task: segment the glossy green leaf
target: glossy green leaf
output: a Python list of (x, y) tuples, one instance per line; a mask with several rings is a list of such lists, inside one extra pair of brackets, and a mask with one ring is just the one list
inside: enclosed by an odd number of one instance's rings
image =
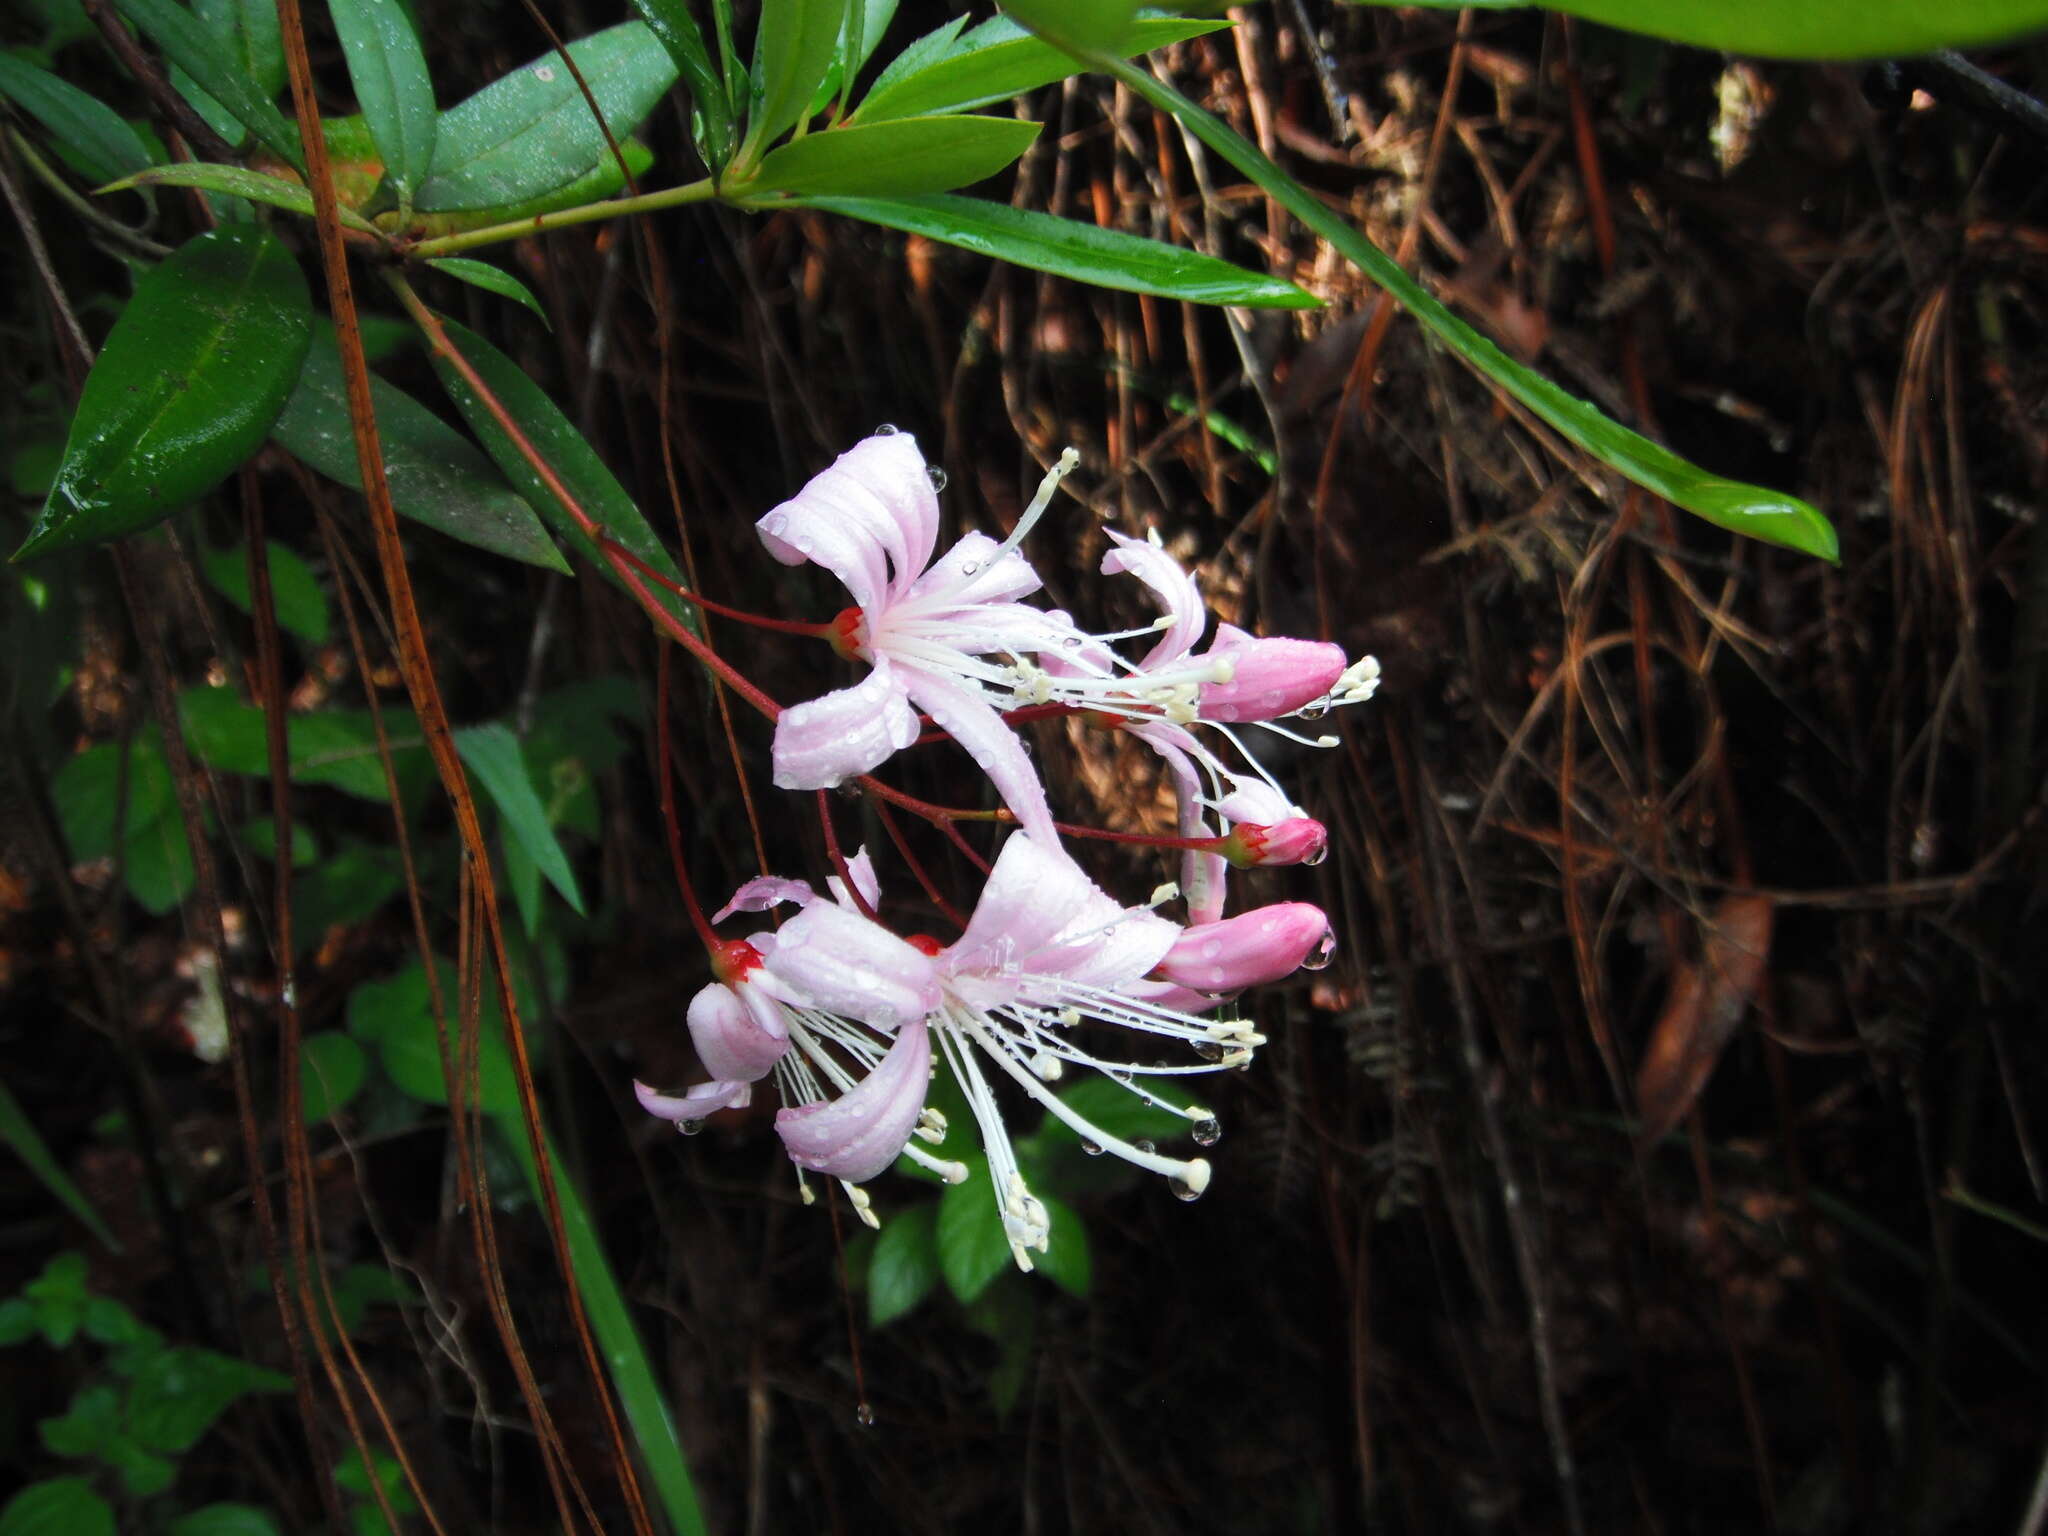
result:
[(174, 0), (113, 0), (117, 8), (158, 45), (170, 62), (187, 73), (204, 91), (270, 149), (302, 172), (305, 167), (296, 129), (282, 113), (208, 25)]
[(62, 1167), (4, 1080), (0, 1078), (0, 1138), (43, 1187), (110, 1251), (120, 1253), (122, 1248), (81, 1189)]
[(279, 20), (274, 0), (194, 0), (193, 8), (203, 26), (209, 28), (235, 68), (265, 99), (274, 100), (285, 84), (287, 72)]
[[(329, 710), (289, 717), (286, 733), (290, 777), (294, 783), (324, 785), (379, 804), (387, 802), (386, 783), (369, 711)], [(263, 710), (241, 701), (230, 687), (188, 688), (179, 698), (179, 711), (188, 745), (210, 768), (259, 777), (270, 773)], [(412, 802), (432, 770), (412, 712), (387, 706), (382, 713), (402, 796)]]
[(753, 108), (748, 121), (746, 141), (752, 151), (768, 145), (800, 119), (832, 62), (844, 21), (847, 0), (762, 0), (757, 28), (752, 82)]
[(972, 1304), (1004, 1270), (1015, 1262), (992, 1188), (986, 1158), (977, 1153), (969, 1160), (970, 1176), (965, 1182), (946, 1186), (940, 1198), (936, 1227), (936, 1240), (940, 1271), (954, 1297), (964, 1304)]
[[(389, 489), (396, 509), (402, 515), (471, 546), (537, 566), (567, 572), (568, 564), (526, 501), (509, 486), (482, 452), (411, 396), (372, 375), (371, 390)], [(319, 472), (359, 492), (362, 484), (339, 352), (330, 330), (323, 323), (309, 349), (294, 391), (272, 430), (276, 441)]]
[(675, 61), (700, 124), (698, 149), (714, 172), (722, 168), (734, 148), (733, 111), (723, 75), (713, 60), (703, 34), (689, 7), (689, 0), (632, 0), (633, 7)]
[[(1617, 28), (1707, 48), (1768, 57), (1830, 60), (1889, 57), (1992, 44), (2048, 28), (2048, 0), (1799, 0), (1711, 0), (1552, 0), (1543, 7)], [(1518, 8), (1521, 0), (1397, 0), (1401, 4), (1498, 9)]]
[(580, 916), (585, 910), (575, 878), (534, 785), (517, 737), (503, 723), (493, 722), (455, 730), (455, 743), (465, 763), (488, 794), (510, 832), (558, 892)]
[(780, 146), (765, 157), (754, 180), (734, 192), (749, 198), (777, 192), (805, 194), (838, 193), (885, 197), (937, 192), (978, 182), (1001, 171), (1023, 154), (1039, 131), (1038, 123), (987, 116), (959, 115), (870, 123), (814, 133)]
[[(1120, 1082), (1098, 1074), (1083, 1077), (1058, 1095), (1062, 1103), (1100, 1131), (1128, 1142), (1143, 1139), (1161, 1142), (1190, 1133), (1190, 1119), (1173, 1111), (1151, 1104)], [(1154, 1099), (1186, 1104), (1196, 1102), (1194, 1093), (1159, 1078), (1143, 1079), (1143, 1090)], [(1047, 1140), (1080, 1139), (1080, 1134), (1055, 1115), (1048, 1114), (1038, 1134)]]
[(384, 184), (404, 207), (429, 172), (434, 158), (438, 118), (431, 78), (420, 41), (403, 0), (328, 0), (362, 115), (384, 167)]
[(939, 1206), (925, 1201), (885, 1218), (872, 1250), (867, 1276), (869, 1327), (879, 1328), (914, 1309), (931, 1291), (940, 1277), (936, 1229)]
[(274, 1517), (264, 1510), (251, 1505), (224, 1502), (208, 1505), (174, 1520), (167, 1529), (167, 1536), (278, 1536), (279, 1528)]
[[(959, 37), (946, 51), (918, 67), (877, 82), (851, 118), (864, 122), (957, 112), (1022, 95), (1077, 72), (1079, 65), (1064, 51), (1030, 34), (1007, 16), (997, 16)], [(1132, 56), (1228, 27), (1226, 21), (1150, 18), (1132, 21), (1106, 47), (1118, 56)]]
[(174, 1346), (158, 1352), (137, 1372), (128, 1389), (127, 1428), (144, 1447), (172, 1456), (190, 1449), (225, 1410), (240, 1398), (252, 1394), (290, 1391), (290, 1379), (278, 1373), (213, 1351), (191, 1346)]
[[(402, 1092), (425, 1103), (446, 1105), (448, 1096), (425, 966), (416, 960), (388, 979), (361, 984), (350, 994), (346, 1025), (351, 1036), (376, 1050), (385, 1073)], [(494, 1116), (519, 1115), (518, 1093), (495, 981), (488, 975), (484, 978), (478, 1012), (477, 1081), (467, 1101)], [(458, 1051), (460, 1004), (455, 965), (443, 959), (436, 962), (446, 1008), (450, 1051)]]
[(44, 126), (60, 153), (79, 173), (98, 185), (147, 168), (152, 157), (140, 134), (108, 106), (59, 77), (12, 55), (0, 53), (0, 96), (12, 101)]
[(1726, 529), (1833, 561), (1839, 557), (1836, 530), (1816, 508), (1791, 495), (1717, 477), (1626, 427), (1512, 358), (1454, 314), (1359, 231), (1346, 216), (1330, 208), (1229, 127), (1144, 70), (1099, 55), (1090, 62), (1178, 121), (1364, 272), (1473, 369), (1581, 449), (1653, 493)]
[(1032, 1254), (1035, 1271), (1044, 1275), (1077, 1299), (1087, 1300), (1092, 1283), (1092, 1255), (1087, 1230), (1079, 1215), (1070, 1207), (1053, 1196), (1041, 1194), (1040, 1199), (1047, 1213), (1049, 1226), (1046, 1250)]
[(93, 1488), (88, 1478), (72, 1476), (47, 1479), (27, 1485), (14, 1495), (0, 1511), (0, 1536), (115, 1536), (116, 1528), (113, 1509)]
[(143, 276), (87, 378), (54, 487), (16, 559), (107, 540), (151, 525), (216, 485), (259, 448), (292, 389), (311, 338), (311, 312), (305, 281), (295, 261), (276, 238), (253, 226), (228, 226), (198, 236)]
[(923, 236), (979, 254), (1097, 286), (1199, 303), (1269, 308), (1315, 308), (1319, 301), (1295, 285), (1174, 245), (982, 199), (936, 194), (899, 198), (813, 196), (797, 199), (802, 205)]
[(933, 30), (914, 40), (884, 66), (870, 86), (866, 98), (851, 116), (861, 116), (868, 102), (892, 92), (899, 84), (916, 75), (941, 64), (959, 48), (959, 39), (968, 19), (963, 15), (954, 17)]
[[(588, 173), (612, 153), (586, 99), (559, 55), (551, 51), (487, 86), (440, 117), (430, 177), (418, 188), (414, 206), (427, 212), (503, 207), (545, 194)], [(644, 24), (630, 21), (570, 44), (568, 50), (616, 140), (629, 136), (675, 82), (677, 69), (667, 50)]]
[[(265, 542), (276, 623), (283, 629), (314, 645), (325, 644), (329, 633), (329, 611), (325, 593), (310, 566), (295, 551), (273, 539)], [(241, 611), (253, 613), (247, 546), (240, 544), (221, 550), (203, 550), (200, 564), (209, 583)]]
[[(596, 452), (548, 396), (519, 367), (484, 340), (452, 321), (444, 321), (450, 339), (588, 516), (621, 545), (672, 580), (681, 580), (675, 563), (642, 514)], [(456, 406), (498, 466), (534, 509), (607, 578), (617, 581), (608, 560), (577, 527), (481, 401), (445, 358), (435, 357), (435, 367)], [(694, 630), (698, 628), (695, 610), (662, 588), (647, 583), (657, 601)]]
[[(135, 188), (166, 186), (196, 187), (211, 193), (230, 195), (280, 208), (309, 219), (315, 216), (315, 207), (310, 191), (300, 183), (242, 167), (208, 162), (188, 162), (171, 165), (153, 167), (98, 188), (99, 195)], [(351, 208), (338, 208), (339, 221), (346, 227), (367, 233), (376, 233), (376, 227)]]
[(814, 92), (805, 114), (807, 120), (822, 113), (850, 79), (855, 79), (878, 45), (897, 9), (896, 0), (850, 0), (831, 64)]
[(619, 144), (626, 171), (608, 153), (586, 173), (550, 192), (507, 207), (423, 214), (416, 209), (403, 228), (424, 239), (490, 226), (523, 221), (545, 213), (611, 199), (625, 187), (627, 170), (637, 179), (653, 164), (653, 154), (637, 139), (623, 138)]
[(1074, 51), (1109, 52), (1130, 27), (1138, 0), (1005, 0), (1005, 10), (1032, 30)]
[(552, 329), (548, 316), (538, 300), (521, 280), (499, 268), (482, 261), (468, 258), (452, 257), (428, 260), (427, 265), (467, 283), (521, 304)]
[(350, 1103), (362, 1089), (367, 1075), (367, 1058), (358, 1042), (340, 1031), (322, 1031), (306, 1035), (301, 1041), (300, 1078), (303, 1115), (308, 1124), (330, 1118)]

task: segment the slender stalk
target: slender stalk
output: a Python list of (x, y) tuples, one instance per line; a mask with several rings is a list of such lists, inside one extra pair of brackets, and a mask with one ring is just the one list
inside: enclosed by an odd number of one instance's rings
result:
[(422, 260), (453, 255), (471, 249), (584, 224), (707, 201), (716, 196), (716, 185), (710, 178), (649, 193), (591, 203), (472, 230), (421, 240), (406, 248), (406, 254)]

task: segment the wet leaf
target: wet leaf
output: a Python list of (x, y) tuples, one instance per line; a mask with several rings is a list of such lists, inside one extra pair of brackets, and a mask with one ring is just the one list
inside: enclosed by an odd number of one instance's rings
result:
[(10, 100), (41, 123), (64, 158), (97, 185), (147, 168), (152, 157), (140, 134), (108, 106), (59, 77), (11, 55), (0, 52), (0, 96)]
[(431, 79), (421, 43), (402, 0), (328, 0), (364, 120), (385, 168), (385, 184), (402, 205), (409, 203), (413, 191), (430, 172), (437, 138), (438, 118)]
[(1181, 247), (988, 200), (942, 194), (898, 198), (817, 196), (797, 199), (802, 205), (919, 235), (1028, 268), (1103, 287), (1200, 303), (1279, 308), (1315, 308), (1319, 301), (1296, 286)]
[(970, 1179), (945, 1188), (940, 1198), (936, 1232), (940, 1269), (950, 1291), (962, 1304), (972, 1304), (1013, 1261), (1012, 1252), (991, 1185), (987, 1160), (977, 1153), (970, 1161)]
[(1668, 1134), (1689, 1113), (1763, 980), (1772, 934), (1774, 909), (1768, 898), (1740, 892), (1723, 900), (1705, 933), (1700, 960), (1683, 962), (1675, 972), (1667, 1002), (1638, 1070), (1635, 1096), (1640, 1119), (1639, 1144), (1648, 1148)]
[[(589, 172), (611, 154), (604, 134), (593, 119), (588, 102), (559, 55), (551, 51), (489, 85), (443, 115), (439, 121), (431, 174), (416, 193), (415, 206), (426, 212), (497, 208), (541, 196)], [(637, 127), (676, 80), (676, 67), (668, 52), (643, 23), (628, 22), (570, 44), (568, 49), (615, 138), (622, 140)]]
[(1005, 10), (1033, 30), (1074, 50), (1110, 50), (1129, 28), (1137, 0), (1006, 0)]
[(114, 0), (116, 7), (146, 35), (215, 102), (268, 147), (302, 172), (305, 166), (295, 126), (288, 121), (246, 67), (246, 57), (240, 60), (209, 25), (173, 0)]
[(1087, 1230), (1079, 1215), (1069, 1206), (1053, 1196), (1041, 1194), (1040, 1199), (1048, 1214), (1049, 1226), (1047, 1249), (1033, 1254), (1034, 1268), (1077, 1299), (1086, 1300), (1092, 1284), (1092, 1256)]
[(219, 483), (259, 447), (285, 404), (311, 339), (311, 312), (305, 281), (296, 263), (276, 238), (253, 226), (236, 225), (201, 234), (143, 276), (90, 372), (73, 420), (55, 485), (16, 559), (110, 539), (150, 526)]
[[(326, 785), (379, 804), (387, 802), (387, 786), (369, 711), (329, 710), (289, 717), (286, 732), (290, 778), (296, 783)], [(241, 701), (230, 687), (201, 687), (186, 690), (179, 698), (179, 710), (188, 746), (209, 766), (219, 771), (266, 777), (270, 771), (263, 709)], [(383, 716), (401, 796), (411, 804), (432, 771), (413, 713), (386, 706)]]
[(847, 0), (763, 0), (757, 27), (753, 77), (754, 106), (747, 125), (747, 143), (753, 150), (768, 144), (800, 119), (832, 62), (843, 26)]
[(751, 197), (774, 192), (813, 194), (832, 192), (889, 196), (939, 192), (981, 181), (1007, 167), (1023, 154), (1040, 130), (1037, 123), (988, 116), (960, 115), (874, 123), (824, 131), (796, 139), (768, 153), (753, 180), (732, 190), (735, 197)]
[(668, 51), (677, 66), (701, 123), (701, 150), (707, 163), (714, 171), (722, 169), (733, 148), (732, 108), (724, 79), (711, 58), (701, 29), (690, 11), (688, 0), (632, 0), (634, 9)]
[(936, 1231), (938, 1205), (923, 1202), (886, 1217), (874, 1244), (867, 1274), (869, 1326), (879, 1328), (916, 1308), (932, 1290), (940, 1276)]
[(520, 280), (501, 269), (479, 260), (456, 257), (428, 260), (427, 265), (459, 280), (517, 302), (525, 307), (552, 330), (552, 324), (537, 298)]
[(585, 909), (574, 875), (534, 784), (517, 737), (504, 724), (495, 722), (455, 730), (454, 737), (458, 751), (497, 808), (507, 828), (548, 881), (580, 916)]
[[(206, 162), (190, 162), (174, 165), (153, 167), (96, 189), (99, 195), (135, 188), (166, 186), (196, 187), (212, 193), (230, 195), (277, 207), (309, 219), (316, 214), (311, 192), (300, 183), (243, 167)], [(351, 208), (338, 208), (339, 221), (346, 227), (373, 234), (376, 227)]]

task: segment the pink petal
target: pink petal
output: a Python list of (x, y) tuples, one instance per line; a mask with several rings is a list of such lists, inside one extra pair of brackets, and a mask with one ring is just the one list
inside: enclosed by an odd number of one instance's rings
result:
[(1021, 827), (1050, 843), (1057, 840), (1043, 786), (1021, 740), (987, 701), (966, 688), (935, 675), (905, 667), (901, 670), (909, 697), (963, 747), (992, 782), (1004, 803), (1017, 815)]
[(905, 1024), (887, 1053), (863, 1081), (837, 1099), (779, 1110), (775, 1127), (792, 1159), (800, 1167), (853, 1182), (868, 1180), (888, 1168), (907, 1142), (921, 1112), (930, 1075), (931, 1051), (927, 1028), (921, 1018)]
[(1329, 932), (1328, 919), (1320, 909), (1308, 903), (1278, 903), (1184, 932), (1154, 973), (1161, 980), (1193, 990), (1213, 993), (1234, 991), (1278, 979), (1294, 972)]
[(923, 457), (910, 434), (899, 433), (865, 438), (806, 484), (796, 496), (774, 508), (755, 525), (764, 545), (775, 558), (789, 565), (811, 560), (832, 570), (863, 610), (875, 610), (904, 591), (929, 560), (936, 538), (940, 512)]
[(903, 600), (926, 612), (943, 612), (1014, 600), (1036, 591), (1043, 583), (1029, 561), (1014, 549), (1005, 551), (990, 535), (977, 531), (964, 535), (906, 590)]
[(1222, 625), (1206, 656), (1231, 658), (1236, 670), (1231, 682), (1206, 684), (1201, 689), (1201, 714), (1204, 719), (1227, 723), (1274, 720), (1328, 694), (1347, 665), (1342, 648), (1330, 643), (1287, 638), (1256, 638), (1233, 626)]
[(1226, 820), (1233, 823), (1251, 823), (1262, 826), (1273, 826), (1293, 818), (1297, 813), (1294, 807), (1278, 789), (1260, 779), (1246, 778), (1235, 781), (1232, 793), (1219, 802), (1218, 809)]
[(937, 1007), (941, 998), (933, 959), (876, 923), (845, 907), (819, 902), (783, 925), (765, 966), (776, 979), (802, 996), (807, 1006), (886, 1029), (918, 1019)]
[(1024, 956), (1044, 949), (1083, 903), (1099, 894), (1080, 867), (1053, 842), (1044, 843), (1032, 836), (1016, 832), (1005, 841), (962, 936), (943, 952), (942, 961), (954, 973), (992, 975), (1020, 964)]
[(1152, 1007), (1186, 1014), (1197, 1015), (1219, 1006), (1219, 999), (1162, 981), (1145, 980), (1133, 983), (1122, 990), (1125, 997)]
[(875, 767), (917, 739), (920, 724), (893, 669), (883, 659), (861, 682), (784, 710), (776, 722), (772, 750), (775, 785), (788, 789), (828, 788)]
[[(864, 847), (845, 862), (854, 888), (869, 910), (879, 909), (880, 887), (871, 858)], [(827, 883), (836, 901), (842, 906), (858, 910), (858, 904), (851, 900), (837, 874), (829, 877)]]
[(740, 995), (755, 991), (751, 983), (743, 983), (739, 990), (715, 982), (701, 989), (690, 1001), (685, 1018), (700, 1060), (715, 1079), (745, 1084), (765, 1076), (789, 1048), (786, 1027), (769, 999), (761, 998), (762, 1007), (749, 1007), (754, 1000)]
[[(1183, 838), (1200, 838), (1212, 835), (1198, 800), (1202, 783), (1187, 749), (1194, 741), (1186, 727), (1160, 720), (1130, 727), (1130, 733), (1149, 743), (1160, 755), (1175, 786), (1179, 810), (1178, 831)], [(1180, 885), (1190, 924), (1211, 924), (1221, 918), (1225, 905), (1228, 862), (1221, 854), (1189, 849), (1183, 853)]]
[(781, 903), (788, 902), (803, 906), (816, 899), (814, 889), (805, 881), (769, 876), (760, 876), (750, 879), (737, 888), (728, 903), (711, 916), (710, 922), (717, 924), (737, 911), (755, 912), (768, 910)]
[(1179, 660), (1189, 652), (1202, 635), (1208, 616), (1195, 577), (1160, 546), (1108, 529), (1108, 535), (1115, 547), (1104, 554), (1100, 568), (1105, 575), (1122, 572), (1134, 575), (1157, 595), (1165, 615), (1172, 621), (1140, 665), (1147, 672)]
[(665, 1095), (636, 1080), (634, 1086), (636, 1098), (648, 1113), (677, 1124), (698, 1121), (722, 1109), (745, 1106), (751, 1099), (751, 1085), (743, 1082), (713, 1081), (693, 1086), (680, 1096)]

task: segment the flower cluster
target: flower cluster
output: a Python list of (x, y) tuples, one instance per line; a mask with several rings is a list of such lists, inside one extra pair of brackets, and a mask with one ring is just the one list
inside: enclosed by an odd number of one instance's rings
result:
[[(870, 858), (857, 854), (821, 895), (806, 882), (765, 876), (747, 882), (711, 921), (792, 903), (799, 910), (778, 926), (715, 945), (712, 981), (689, 1002), (687, 1027), (711, 1080), (674, 1095), (635, 1085), (645, 1109), (692, 1132), (709, 1113), (749, 1103), (753, 1084), (773, 1074), (783, 1101), (775, 1126), (797, 1168), (840, 1180), (863, 1219), (875, 1221), (862, 1185), (903, 1155), (956, 1183), (969, 1169), (925, 1149), (946, 1139), (945, 1118), (925, 1100), (941, 1059), (975, 1117), (1005, 1231), (1021, 1267), (1048, 1245), (1048, 1215), (1019, 1168), (998, 1104), (1002, 1078), (1070, 1126), (1086, 1143), (1167, 1178), (1184, 1199), (1200, 1195), (1211, 1174), (1206, 1159), (1168, 1157), (1147, 1141), (1127, 1142), (1084, 1118), (1050, 1088), (1074, 1068), (1101, 1072), (1149, 1104), (1185, 1116), (1198, 1147), (1221, 1135), (1211, 1113), (1145, 1082), (1246, 1065), (1263, 1038), (1227, 1004), (1240, 991), (1326, 961), (1334, 941), (1322, 911), (1291, 901), (1225, 916), (1229, 868), (1320, 861), (1327, 834), (1290, 799), (1244, 737), (1254, 727), (1325, 746), (1286, 725), (1371, 696), (1379, 668), (1320, 641), (1255, 637), (1224, 623), (1203, 647), (1209, 619), (1194, 577), (1158, 544), (1110, 532), (1102, 573), (1135, 577), (1161, 609), (1155, 622), (1128, 633), (1090, 634), (1065, 613), (1026, 602), (1042, 584), (1020, 548), (1075, 459), (1064, 455), (1006, 540), (972, 531), (936, 557), (940, 517), (934, 481), (912, 437), (887, 428), (851, 449), (756, 525), (768, 553), (785, 564), (815, 563), (836, 576), (853, 600), (822, 632), (841, 655), (866, 667), (859, 681), (780, 712), (771, 749), (777, 786), (816, 791), (865, 775), (936, 728), (967, 750), (1016, 820), (957, 939), (899, 935), (877, 919), (883, 898)], [(1006, 714), (1075, 712), (1098, 726), (1123, 730), (1158, 753), (1177, 796), (1182, 880), (1131, 906), (1102, 891), (1064, 849), (1040, 778)], [(1146, 1066), (1095, 1055), (1096, 1025), (1177, 1043), (1182, 1061)], [(1118, 646), (1151, 638), (1135, 659)], [(1179, 900), (1185, 922), (1161, 913)]]

